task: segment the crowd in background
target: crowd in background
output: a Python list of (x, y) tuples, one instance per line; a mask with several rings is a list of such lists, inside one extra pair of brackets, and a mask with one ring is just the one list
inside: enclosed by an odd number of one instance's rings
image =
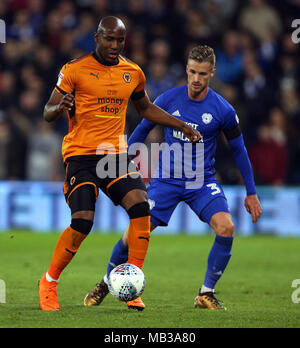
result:
[[(117, 15), (124, 21), (127, 28), (127, 36), (124, 55), (134, 61), (144, 70), (147, 80), (147, 91), (152, 102), (160, 94), (173, 87), (186, 83), (185, 65), (188, 51), (197, 44), (206, 44), (214, 47), (217, 58), (217, 70), (210, 86), (227, 99), (237, 111), (257, 183), (263, 185), (300, 185), (300, 84), (300, 45), (292, 41), (292, 20), (300, 16), (300, 0), (276, 1), (272, 0), (110, 0), (0, 0), (0, 18), (6, 21), (7, 42), (0, 46), (0, 180), (63, 180), (64, 174), (60, 151), (62, 139), (68, 130), (67, 116), (52, 124), (43, 121), (43, 109), (57, 80), (58, 72), (67, 61), (94, 50), (94, 33), (101, 18), (107, 15)], [(241, 184), (241, 178), (226, 142), (221, 135), (216, 158), (216, 168), (222, 184)], [(141, 119), (130, 105), (128, 112), (126, 131), (129, 136)], [(148, 138), (147, 142), (158, 141), (161, 135), (160, 129), (154, 129)]]

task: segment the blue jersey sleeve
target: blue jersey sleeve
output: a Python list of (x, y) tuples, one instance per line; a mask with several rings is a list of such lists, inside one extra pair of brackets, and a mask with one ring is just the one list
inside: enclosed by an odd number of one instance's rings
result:
[(128, 146), (130, 146), (135, 143), (144, 143), (150, 131), (154, 128), (156, 124), (152, 122), (145, 119), (143, 119), (140, 123), (135, 129), (133, 133), (131, 135), (128, 141)]
[(247, 193), (247, 195), (252, 195), (256, 194), (256, 190), (252, 169), (252, 167), (249, 159), (247, 150), (244, 143), (243, 136), (241, 135), (238, 137), (234, 139), (228, 141), (231, 149), (233, 153), (234, 158), (238, 167), (243, 178)]
[(165, 110), (166, 106), (165, 94), (163, 94), (159, 96), (155, 99), (154, 104), (161, 108)]
[(234, 108), (232, 106), (226, 114), (224, 118), (222, 126), (222, 130), (231, 130), (235, 128), (239, 125), (239, 120), (236, 112)]
[[(150, 132), (156, 125), (156, 123), (154, 123), (148, 120), (144, 119), (140, 122), (140, 123), (135, 129), (133, 133), (131, 135), (128, 141), (128, 146), (130, 146), (135, 143), (144, 143), (147, 137)], [(154, 104), (163, 109), (165, 108), (165, 98), (164, 94), (163, 94), (156, 98), (154, 102)]]

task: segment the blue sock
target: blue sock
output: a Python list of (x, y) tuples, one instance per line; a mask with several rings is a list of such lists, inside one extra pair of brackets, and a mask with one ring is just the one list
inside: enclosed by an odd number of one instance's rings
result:
[(111, 271), (117, 266), (123, 263), (126, 263), (128, 259), (128, 247), (124, 245), (122, 238), (116, 243), (116, 244), (113, 249), (110, 259), (107, 266), (107, 277), (109, 277)]
[(231, 257), (231, 252), (233, 241), (233, 237), (223, 237), (216, 235), (215, 241), (211, 249), (210, 253), (208, 257), (208, 263), (205, 278), (203, 285), (208, 288), (214, 289), (217, 282), (221, 277), (225, 270)]

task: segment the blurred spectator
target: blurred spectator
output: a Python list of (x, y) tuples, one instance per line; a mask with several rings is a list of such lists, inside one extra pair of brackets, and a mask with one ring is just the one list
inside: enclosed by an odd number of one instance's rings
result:
[(285, 146), (287, 142), (287, 125), (288, 121), (287, 117), (282, 110), (278, 107), (275, 107), (271, 109), (269, 119), (270, 133), (273, 140), (277, 143), (283, 146)]
[(225, 32), (230, 26), (230, 22), (233, 16), (237, 6), (237, 2), (234, 0), (205, 0), (198, 3), (202, 12), (203, 11), (204, 15), (207, 20), (207, 23), (214, 35), (218, 34), (219, 35)]
[(159, 95), (163, 93), (169, 89), (173, 88), (175, 81), (171, 77), (168, 71), (168, 66), (166, 62), (162, 60), (154, 60), (148, 65), (147, 84), (147, 90), (150, 100), (154, 101)]
[(280, 98), (281, 106), (286, 114), (287, 114), (289, 118), (295, 125), (299, 125), (300, 123), (300, 100), (296, 90), (293, 88), (283, 88), (281, 92)]
[(243, 185), (242, 177), (239, 171), (232, 155), (232, 152), (226, 139), (223, 133), (222, 133), (218, 141), (218, 145), (216, 151), (216, 156), (217, 160), (215, 166), (217, 172), (216, 174), (218, 178), (222, 184), (237, 185)]
[(6, 0), (0, 0), (0, 18), (5, 18), (7, 17), (6, 13), (7, 15), (8, 8), (8, 4)]
[(47, 45), (54, 51), (59, 50), (61, 41), (62, 25), (62, 14), (57, 10), (59, 9), (55, 9), (50, 12), (47, 17), (46, 26), (45, 24), (44, 43)]
[(127, 3), (126, 15), (131, 19), (134, 20), (134, 25), (140, 27), (144, 27), (148, 29), (148, 16), (145, 5), (145, 1), (143, 0), (128, 0)]
[(45, 0), (29, 0), (28, 3), (30, 14), (30, 23), (35, 33), (39, 33), (39, 32), (43, 25), (45, 20), (44, 12), (45, 10)]
[[(169, 43), (164, 39), (155, 39), (151, 44), (149, 48), (149, 62), (151, 65), (154, 60), (159, 64), (163, 63), (164, 64), (169, 66), (167, 68), (169, 77), (167, 78), (171, 81), (173, 80), (174, 84), (176, 83), (175, 79), (176, 80), (180, 79), (185, 74), (185, 70), (183, 66), (172, 59), (171, 48)], [(144, 68), (147, 70), (147, 67)]]
[[(32, 59), (32, 63), (35, 67), (35, 71), (34, 76), (38, 75), (38, 77), (42, 78), (44, 85), (46, 81), (49, 86), (56, 83), (56, 76), (58, 67), (57, 66), (57, 58), (53, 51), (49, 47), (45, 45), (39, 45), (37, 49), (33, 53)], [(45, 89), (45, 94), (47, 91)], [(29, 87), (30, 89), (30, 82)]]
[(30, 40), (36, 37), (37, 34), (34, 29), (30, 22), (30, 13), (29, 11), (24, 9), (24, 10), (17, 11), (14, 16), (14, 19), (12, 24), (7, 31), (7, 37), (10, 38), (17, 40), (25, 41), (26, 40)]
[[(185, 34), (185, 30), (187, 19), (187, 15), (189, 10), (193, 8), (193, 0), (173, 0), (173, 8), (171, 12), (170, 10), (168, 14), (169, 22), (169, 30), (171, 34), (168, 38), (170, 46), (172, 49), (172, 55), (173, 59), (181, 64), (185, 64), (185, 57), (182, 53), (186, 50), (186, 46), (188, 45), (188, 40)], [(181, 44), (185, 41), (185, 45)]]
[(267, 32), (262, 38), (260, 42), (259, 52), (258, 50), (259, 60), (261, 65), (264, 70), (269, 73), (270, 72), (272, 73), (273, 68), (276, 61), (277, 54), (279, 47), (278, 43), (275, 37), (271, 32)]
[(27, 0), (11, 0), (9, 3), (9, 7), (12, 11), (16, 11), (15, 12), (19, 10), (26, 9), (28, 7), (28, 3)]
[(39, 94), (35, 91), (31, 90), (26, 90), (21, 93), (21, 94), (19, 98), (18, 105), (20, 109), (25, 116), (27, 120), (28, 120), (34, 124), (37, 120), (41, 118), (42, 112), (41, 98)]
[(147, 0), (146, 3), (147, 4), (146, 8), (148, 13), (149, 13), (151, 21), (156, 22), (154, 21), (159, 21), (159, 22), (166, 19), (168, 10), (167, 1), (153, 0)]
[(141, 67), (144, 72), (146, 69), (147, 59), (146, 38), (145, 30), (141, 27), (136, 27), (136, 30), (133, 31), (130, 36), (130, 40), (128, 44), (128, 53), (133, 61)]
[(285, 184), (287, 173), (287, 150), (285, 146), (275, 141), (272, 135), (272, 130), (268, 124), (263, 124), (258, 128), (257, 135), (257, 139), (250, 148), (249, 155), (253, 168), (256, 183), (262, 185), (281, 185)]
[(254, 34), (258, 39), (263, 40), (266, 36), (270, 34), (277, 37), (281, 34), (282, 28), (282, 24), (279, 16), (276, 10), (272, 7), (268, 5), (267, 0), (249, 0), (249, 5), (242, 10), (239, 19), (240, 28), (248, 30)]
[(208, 25), (204, 16), (202, 12), (198, 10), (192, 9), (190, 9), (187, 13), (185, 26), (185, 30), (184, 32), (189, 41), (203, 42), (203, 40), (208, 40), (212, 34), (212, 31)]
[(151, 59), (155, 59), (158, 61), (163, 61), (167, 64), (170, 60), (170, 47), (167, 41), (163, 39), (157, 39), (153, 41), (152, 40), (149, 51), (150, 57)]
[(59, 154), (61, 146), (62, 139), (53, 131), (50, 125), (42, 120), (39, 120), (37, 124), (36, 130), (32, 136), (29, 139), (28, 157), (27, 164), (27, 179), (34, 181), (53, 181), (59, 177), (58, 173), (60, 173), (57, 167), (61, 168), (62, 166), (57, 166), (58, 161), (61, 160)]
[(108, 7), (109, 5), (109, 1), (107, 0), (93, 0), (91, 3), (92, 8), (92, 12), (94, 13), (96, 19), (99, 21), (101, 18), (110, 14), (109, 11)]
[(246, 30), (240, 30), (242, 31), (238, 31), (239, 35), (239, 43), (241, 51), (246, 52), (252, 52), (256, 53), (259, 46), (259, 41), (250, 31)]
[(217, 58), (217, 68), (216, 75), (222, 82), (232, 84), (237, 83), (239, 78), (240, 78), (243, 70), (243, 56), (241, 51), (239, 42), (240, 42), (239, 34), (234, 31), (229, 31), (224, 34), (223, 43), (223, 50), (218, 50), (216, 54)]
[(75, 11), (75, 6), (73, 2), (69, 0), (64, 0), (59, 3), (58, 10), (59, 14), (60, 12), (62, 23), (62, 29), (74, 29), (77, 23), (77, 17)]
[(245, 74), (242, 85), (242, 93), (249, 120), (248, 125), (247, 131), (247, 135), (250, 139), (254, 138), (256, 131), (257, 127), (263, 123), (267, 122), (268, 113), (270, 108), (273, 104), (274, 98), (272, 87), (268, 85), (268, 82), (260, 66), (254, 59), (253, 55), (249, 55), (247, 59), (245, 56), (244, 64)]
[[(87, 53), (93, 51), (94, 47), (94, 34), (96, 30), (96, 23), (93, 16), (88, 13), (84, 13), (80, 15), (80, 19), (79, 24), (75, 32), (76, 39), (75, 42), (75, 46), (80, 49)], [(72, 41), (69, 42), (72, 43)]]
[(297, 90), (298, 86), (299, 76), (299, 66), (295, 57), (290, 55), (282, 55), (279, 62), (280, 69), (280, 75), (278, 83), (281, 90), (285, 90), (290, 89)]
[(1, 45), (4, 48), (2, 49), (1, 64), (2, 72), (5, 68), (6, 71), (10, 70), (11, 71), (15, 71), (20, 68), (21, 64), (22, 56), (21, 46), (17, 41), (13, 40), (8, 40), (7, 44)]
[[(127, 34), (124, 55), (141, 66), (147, 77), (147, 89), (152, 100), (168, 89), (186, 83), (185, 65), (188, 51), (199, 43), (213, 46), (217, 55), (217, 72), (212, 82), (212, 87), (229, 101), (237, 110), (247, 146), (251, 149), (259, 183), (300, 184), (300, 104), (299, 93), (300, 65), (299, 54), (300, 47), (291, 40), (291, 23), (300, 8), (300, 0), (289, 0), (282, 2), (271, 0), (251, 0), (242, 2), (235, 0), (78, 0), (74, 1), (68, 0), (0, 0), (0, 17), (5, 19), (7, 26), (7, 43), (0, 46), (0, 158), (5, 165), (0, 169), (0, 178), (21, 180), (28, 179), (63, 180), (63, 173), (59, 170), (54, 173), (48, 167), (50, 175), (46, 178), (46, 164), (43, 157), (51, 158), (51, 168), (61, 168), (60, 151), (61, 139), (68, 130), (68, 117), (63, 117), (53, 124), (42, 125), (43, 109), (57, 80), (58, 72), (64, 64), (72, 59), (94, 50), (94, 33), (101, 18), (107, 15), (119, 15), (126, 24)], [(217, 172), (223, 184), (241, 184), (227, 142), (223, 142), (217, 153)], [(130, 105), (127, 115), (126, 131), (129, 136), (141, 118)], [(160, 130), (156, 127), (147, 141), (159, 138)], [(274, 164), (276, 157), (281, 164), (281, 169)], [(277, 171), (281, 174), (276, 177), (272, 176)]]
[[(1, 97), (0, 102), (0, 110), (4, 110), (8, 109), (9, 107), (14, 105), (15, 101), (16, 80), (16, 79), (14, 75), (11, 71), (4, 71), (0, 76), (0, 93)], [(2, 112), (3, 115), (3, 111)]]
[(28, 142), (27, 140), (31, 130), (29, 122), (21, 115), (16, 107), (12, 107), (7, 110), (6, 115), (4, 119), (5, 125), (4, 124), (5, 130), (4, 135), (5, 143), (0, 145), (0, 146), (4, 146), (6, 153), (5, 165), (6, 177), (7, 180), (26, 180), (26, 169), (27, 148)]
[(25, 90), (28, 89), (28, 90), (31, 89), (32, 81), (36, 79), (38, 77), (34, 65), (30, 63), (26, 64), (23, 64), (22, 68), (20, 70), (20, 74), (18, 77), (18, 81), (20, 85), (20, 92)]
[(9, 153), (9, 145), (13, 145), (11, 143), (11, 131), (7, 122), (4, 115), (3, 111), (0, 111), (0, 159), (1, 163), (0, 170), (0, 180), (4, 180), (8, 178), (9, 177), (8, 168), (7, 169), (9, 160), (10, 162)]

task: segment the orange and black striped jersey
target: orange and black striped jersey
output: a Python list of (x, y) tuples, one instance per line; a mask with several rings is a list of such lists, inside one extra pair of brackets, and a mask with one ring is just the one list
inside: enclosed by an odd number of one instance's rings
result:
[(120, 56), (118, 64), (107, 66), (100, 63), (94, 52), (79, 59), (76, 59), (68, 63), (61, 69), (57, 83), (56, 90), (63, 94), (73, 93), (75, 97), (75, 105), (72, 111), (68, 113), (69, 119), (69, 133), (64, 137), (62, 148), (62, 152), (64, 160), (72, 156), (101, 154), (105, 153), (112, 154), (123, 153), (127, 151), (127, 143), (124, 136), (127, 106), (130, 99), (139, 99), (145, 95), (144, 89), (146, 82), (145, 75), (138, 65)]

